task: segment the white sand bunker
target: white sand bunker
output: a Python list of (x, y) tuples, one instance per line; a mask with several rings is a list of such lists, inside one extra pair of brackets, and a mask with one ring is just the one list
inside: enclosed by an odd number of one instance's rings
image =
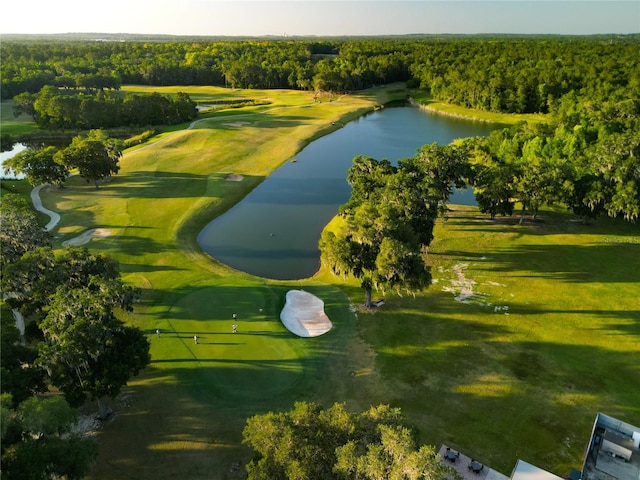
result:
[(79, 246), (83, 245), (87, 243), (93, 238), (102, 238), (110, 236), (112, 233), (112, 229), (100, 228), (95, 229), (91, 229), (84, 232), (80, 235), (69, 240), (62, 242), (62, 247), (71, 246)]
[(223, 125), (228, 126), (239, 128), (245, 125), (249, 125), (250, 123), (251, 122), (241, 121), (235, 121), (237, 122), (223, 123)]
[(286, 295), (286, 303), (280, 315), (281, 321), (287, 329), (296, 335), (302, 337), (315, 337), (323, 334), (329, 331), (333, 327), (332, 323), (324, 311), (324, 302), (319, 298), (303, 290), (289, 290)]
[(242, 175), (236, 174), (229, 174), (226, 176), (226, 180), (229, 181), (234, 181), (238, 182), (243, 180), (244, 177)]

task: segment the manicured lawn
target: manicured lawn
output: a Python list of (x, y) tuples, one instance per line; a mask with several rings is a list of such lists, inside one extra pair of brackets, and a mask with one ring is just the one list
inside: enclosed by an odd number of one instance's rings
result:
[[(363, 337), (377, 353), (376, 364), (385, 379), (385, 395), (379, 399), (397, 404), (420, 428), (423, 442), (434, 444), (448, 443), (509, 475), (518, 457), (564, 476), (573, 467), (578, 467), (596, 413), (602, 411), (637, 425), (640, 419), (640, 312), (638, 298), (640, 291), (640, 230), (638, 226), (601, 218), (594, 226), (575, 223), (569, 215), (548, 213), (538, 222), (518, 226), (516, 218), (492, 221), (471, 208), (457, 207), (446, 224), (438, 224), (430, 253), (436, 282), (424, 296), (415, 299), (390, 297), (386, 305), (374, 314), (359, 314)], [(463, 301), (455, 300), (462, 290), (461, 279), (474, 294)]]
[[(240, 445), (242, 428), (249, 414), (290, 407), (296, 399), (315, 400), (319, 385), (327, 384), (323, 379), (344, 368), (341, 361), (355, 334), (355, 321), (344, 293), (333, 285), (311, 281), (289, 283), (267, 281), (229, 270), (201, 253), (194, 239), (204, 224), (237, 202), (275, 168), (297, 153), (311, 137), (386, 99), (388, 92), (384, 89), (315, 105), (312, 92), (271, 92), (271, 108), (256, 113), (250, 108), (234, 111), (231, 118), (222, 111), (185, 130), (166, 135), (148, 146), (136, 147), (124, 155), (119, 174), (97, 191), (78, 177), (71, 177), (64, 190), (50, 189), (42, 196), (46, 206), (63, 214), (56, 238), (57, 246), (90, 227), (110, 228), (112, 236), (90, 242), (90, 249), (114, 256), (120, 261), (124, 279), (144, 289), (143, 301), (127, 320), (148, 332), (152, 347), (152, 364), (124, 393), (128, 407), (119, 410), (119, 416), (100, 434), (101, 456), (93, 478), (224, 478), (235, 463), (246, 464), (248, 451)], [(278, 319), (287, 289), (302, 286), (321, 296), (337, 329), (317, 340), (301, 339), (289, 334)], [(238, 313), (239, 333), (231, 334), (231, 315)], [(241, 182), (225, 181), (228, 173), (244, 175)], [(193, 335), (200, 337), (199, 345), (194, 344)], [(242, 126), (227, 125), (242, 120)]]
[(8, 134), (14, 137), (23, 134), (32, 132), (37, 128), (34, 122), (30, 116), (24, 113), (17, 117), (14, 116), (13, 111), (14, 104), (13, 100), (7, 100), (0, 102), (0, 120), (2, 127), (2, 134)]
[[(386, 294), (386, 305), (374, 312), (353, 312), (349, 304), (363, 302), (362, 292), (354, 282), (337, 280), (323, 271), (312, 278), (289, 283), (260, 279), (230, 269), (201, 254), (194, 237), (208, 221), (234, 205), (274, 169), (297, 153), (307, 142), (367, 108), (385, 101), (395, 86), (315, 104), (312, 92), (238, 91), (200, 87), (192, 90), (203, 98), (270, 98), (271, 105), (218, 111), (189, 129), (161, 135), (158, 141), (127, 151), (119, 174), (98, 190), (73, 176), (64, 190), (51, 189), (43, 195), (44, 205), (63, 214), (55, 245), (89, 228), (110, 228), (113, 235), (90, 242), (89, 248), (118, 258), (125, 280), (144, 289), (142, 301), (126, 320), (148, 332), (153, 361), (114, 404), (119, 415), (98, 434), (101, 451), (92, 479), (239, 479), (251, 453), (240, 443), (246, 417), (267, 411), (289, 409), (295, 400), (312, 400), (328, 405), (341, 400), (356, 411), (381, 402), (399, 406), (418, 428), (421, 442), (437, 445), (446, 442), (508, 475), (519, 457), (563, 476), (579, 464), (596, 411), (640, 425), (640, 307), (640, 230), (637, 225), (605, 219), (584, 226), (563, 213), (543, 212), (540, 222), (517, 225), (517, 218), (491, 221), (472, 208), (456, 207), (446, 223), (438, 223), (430, 253), (436, 284), (416, 298)], [(321, 297), (336, 328), (316, 340), (293, 337), (278, 321), (287, 289), (301, 287)], [(464, 280), (472, 293), (465, 303), (455, 299)], [(238, 313), (239, 333), (231, 333), (231, 314)], [(225, 181), (229, 172), (245, 176), (242, 182)], [(191, 87), (172, 88), (192, 94)]]

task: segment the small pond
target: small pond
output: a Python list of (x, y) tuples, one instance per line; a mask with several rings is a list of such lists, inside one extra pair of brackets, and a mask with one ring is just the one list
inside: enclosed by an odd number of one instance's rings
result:
[[(502, 125), (468, 121), (429, 113), (414, 107), (404, 106), (385, 108), (361, 117), (336, 131), (311, 143), (293, 159), (277, 169), (261, 184), (230, 210), (207, 225), (196, 239), (207, 254), (232, 267), (261, 277), (285, 280), (307, 278), (315, 274), (319, 267), (318, 241), (322, 230), (350, 195), (350, 187), (346, 181), (346, 173), (356, 155), (364, 155), (379, 159), (386, 158), (395, 163), (399, 159), (413, 156), (421, 145), (435, 142), (446, 144), (457, 138), (485, 135)], [(476, 204), (471, 191), (457, 192), (451, 203)]]
[(4, 162), (9, 159), (16, 155), (27, 148), (27, 145), (17, 143), (13, 145), (11, 150), (0, 152), (0, 177), (10, 179), (21, 179), (26, 178), (21, 174), (15, 174), (12, 170), (5, 173), (4, 168)]
[(16, 174), (12, 171), (8, 171), (5, 175), (3, 166), (5, 161), (11, 158), (27, 148), (40, 149), (51, 146), (58, 148), (65, 148), (71, 143), (71, 138), (65, 137), (57, 137), (53, 138), (40, 138), (29, 142), (19, 143), (15, 143), (11, 145), (11, 149), (6, 151), (0, 152), (0, 178), (17, 179), (22, 179), (26, 177), (21, 174)]

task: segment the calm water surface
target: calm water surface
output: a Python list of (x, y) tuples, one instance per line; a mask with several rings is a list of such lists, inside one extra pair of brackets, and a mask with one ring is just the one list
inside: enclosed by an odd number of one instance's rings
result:
[(26, 149), (27, 146), (19, 143), (14, 145), (12, 149), (4, 152), (0, 152), (0, 175), (2, 178), (15, 179), (22, 179), (26, 177), (21, 174), (15, 174), (11, 169), (5, 173), (4, 168), (4, 161), (10, 159), (18, 153)]
[[(318, 243), (322, 229), (336, 214), (340, 205), (346, 202), (350, 195), (350, 187), (346, 181), (346, 173), (356, 155), (364, 155), (378, 159), (386, 158), (395, 164), (400, 159), (413, 156), (421, 145), (435, 142), (446, 144), (457, 138), (485, 135), (502, 126), (451, 118), (430, 113), (408, 106), (382, 109), (355, 120), (337, 131), (315, 141), (297, 155), (294, 162), (285, 163), (233, 208), (207, 225), (198, 236), (198, 241), (204, 251), (229, 266), (261, 277), (285, 280), (311, 277), (319, 268)], [(452, 203), (474, 204), (472, 191), (461, 191), (452, 199)]]
[(0, 177), (11, 179), (23, 179), (26, 177), (22, 174), (17, 174), (11, 170), (5, 173), (4, 170), (4, 162), (9, 159), (28, 148), (41, 149), (45, 147), (52, 146), (59, 148), (66, 148), (70, 143), (72, 138), (59, 138), (47, 138), (35, 140), (28, 143), (14, 143), (12, 149), (0, 153)]

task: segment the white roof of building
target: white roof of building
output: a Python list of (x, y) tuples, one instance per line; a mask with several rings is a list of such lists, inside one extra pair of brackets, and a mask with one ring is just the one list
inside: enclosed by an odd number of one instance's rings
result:
[(522, 460), (518, 460), (511, 476), (511, 480), (563, 480), (563, 479), (547, 471), (526, 462)]

